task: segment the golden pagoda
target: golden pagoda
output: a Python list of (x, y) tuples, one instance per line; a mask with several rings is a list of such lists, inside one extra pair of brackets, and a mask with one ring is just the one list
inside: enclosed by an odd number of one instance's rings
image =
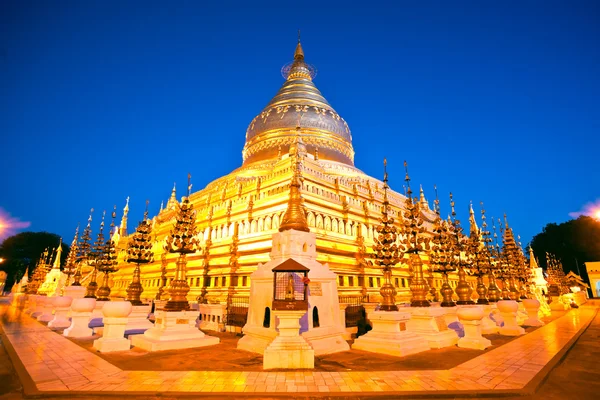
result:
[[(290, 182), (294, 173), (296, 153), (301, 161), (301, 180), (299, 190), (310, 231), (316, 234), (317, 262), (326, 263), (338, 276), (339, 295), (368, 295), (371, 301), (381, 300), (380, 289), (384, 282), (382, 271), (369, 257), (368, 249), (373, 247), (385, 198), (384, 182), (367, 175), (355, 167), (351, 133), (348, 124), (331, 106), (314, 84), (315, 68), (306, 63), (302, 46), (298, 39), (293, 61), (282, 68), (285, 81), (271, 101), (249, 124), (240, 167), (188, 196), (196, 214), (198, 251), (187, 255), (187, 281), (190, 288), (186, 298), (203, 302), (222, 302), (233, 295), (248, 295), (250, 286), (250, 275), (259, 264), (269, 261), (273, 235), (279, 228), (287, 208)], [(177, 254), (165, 252), (165, 243), (176, 222), (177, 198), (174, 186), (166, 206), (152, 219), (154, 261), (147, 264), (142, 271), (143, 299), (153, 299), (173, 279)], [(125, 261), (128, 237), (124, 234), (119, 240), (119, 269), (114, 275), (113, 297), (125, 297), (135, 266)], [(398, 293), (397, 301), (410, 301), (408, 265), (400, 265), (393, 270), (391, 281)], [(404, 208), (406, 197), (388, 188), (387, 197), (389, 217), (397, 220), (400, 210)], [(422, 195), (424, 224), (429, 233), (435, 216)], [(441, 287), (442, 277), (436, 273), (435, 285)], [(451, 279), (456, 282), (457, 277), (452, 274)]]

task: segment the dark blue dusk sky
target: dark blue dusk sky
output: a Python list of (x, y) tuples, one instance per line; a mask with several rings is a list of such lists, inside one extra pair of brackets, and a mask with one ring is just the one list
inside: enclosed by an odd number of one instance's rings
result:
[[(589, 202), (600, 200), (598, 156), (600, 141), (600, 7), (598, 1), (418, 1), (341, 3), (309, 2), (261, 2), (141, 1), (0, 1), (0, 208), (19, 220), (32, 222), (29, 229), (57, 232), (69, 243), (78, 222), (85, 223), (90, 208), (110, 210), (116, 203), (120, 213), (126, 197), (131, 196), (130, 230), (142, 216), (146, 198), (154, 215), (176, 181), (182, 195), (190, 171), (195, 191), (240, 166), (246, 128), (284, 82), (279, 69), (292, 58), (299, 27), (307, 61), (319, 68), (315, 84), (352, 129), (356, 166), (372, 176), (382, 178), (382, 159), (387, 156), (391, 187), (402, 193), (403, 159), (408, 161), (413, 185), (422, 184), (431, 202), (434, 183), (439, 187), (444, 215), (448, 210), (447, 192), (454, 192), (460, 218), (468, 227), (468, 201), (485, 201), (488, 217), (508, 214), (510, 224), (526, 244), (547, 222), (563, 222)], [(100, 216), (95, 212), (94, 233)]]

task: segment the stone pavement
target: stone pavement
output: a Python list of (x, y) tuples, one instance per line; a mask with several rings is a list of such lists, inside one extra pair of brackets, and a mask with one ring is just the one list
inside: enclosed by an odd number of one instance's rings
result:
[[(448, 370), (355, 372), (326, 372), (304, 371), (279, 372), (217, 371), (124, 371), (57, 334), (28, 316), (2, 306), (6, 314), (13, 314), (2, 322), (6, 347), (23, 384), (26, 395), (41, 395), (61, 398), (76, 395), (88, 398), (106, 394), (122, 397), (126, 391), (128, 395), (165, 396), (203, 395), (239, 397), (243, 394), (260, 397), (281, 395), (302, 397), (311, 396), (348, 396), (383, 395), (390, 398), (406, 397), (457, 397), (526, 395), (533, 392), (596, 315), (596, 309), (586, 307), (571, 311), (564, 316), (533, 332)], [(576, 399), (571, 391), (570, 400)]]

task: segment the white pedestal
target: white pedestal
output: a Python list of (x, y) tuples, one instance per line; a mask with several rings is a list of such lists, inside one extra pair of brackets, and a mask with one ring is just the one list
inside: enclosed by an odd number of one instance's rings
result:
[(351, 348), (355, 349), (401, 357), (429, 350), (429, 344), (414, 333), (408, 330), (406, 325), (410, 318), (410, 314), (405, 311), (374, 311), (369, 315), (373, 324), (373, 329), (365, 334), (356, 339)]
[(53, 318), (53, 313), (52, 315), (53, 307), (52, 298), (44, 296), (44, 297), (45, 298), (41, 299), (42, 303), (42, 310), (41, 314), (37, 316), (37, 321), (42, 322), (48, 322), (52, 320)]
[(198, 311), (186, 311), (170, 312), (162, 310), (155, 313), (156, 321), (153, 328), (146, 330), (143, 334), (130, 336), (132, 345), (148, 351), (155, 351), (179, 349), (208, 346), (220, 343), (219, 338), (206, 335), (195, 327), (195, 321), (199, 314)]
[(559, 296), (555, 296), (551, 297), (551, 303), (549, 304), (551, 312), (552, 311), (564, 311), (568, 310), (569, 306), (561, 301), (561, 297)]
[(316, 328), (311, 329), (303, 333), (302, 335), (308, 342), (314, 351), (315, 355), (322, 355), (335, 353), (350, 350), (350, 347), (344, 338), (345, 330), (341, 330), (339, 327), (331, 326), (330, 327)]
[(86, 288), (82, 286), (71, 286), (73, 285), (66, 287), (64, 291), (64, 296), (66, 296), (70, 297), (74, 299), (79, 298), (84, 298), (86, 292)]
[(89, 321), (91, 317), (92, 313), (91, 311), (83, 312), (75, 311), (71, 309), (71, 323), (70, 327), (64, 330), (63, 336), (68, 337), (72, 337), (76, 338), (83, 337), (89, 337), (93, 335), (92, 329), (88, 327)]
[(128, 321), (127, 317), (118, 318), (116, 317), (103, 317), (104, 324), (103, 337), (94, 341), (93, 346), (97, 351), (105, 353), (105, 352), (126, 351), (130, 349), (131, 342), (124, 337), (125, 328)]
[(540, 303), (537, 299), (524, 299), (523, 304), (527, 313), (528, 317), (524, 322), (523, 325), (528, 326), (541, 326), (545, 325), (544, 322), (540, 321), (538, 317), (539, 313)]
[(221, 332), (225, 330), (224, 317), (226, 313), (227, 304), (198, 304), (198, 310), (201, 316), (198, 326), (200, 329), (218, 331), (216, 332)]
[(482, 306), (462, 306), (458, 313), (459, 318), (464, 328), (464, 336), (458, 340), (457, 347), (482, 350), (492, 345), (490, 340), (487, 339), (482, 336), (482, 320), (484, 316), (484, 311)]
[(484, 315), (481, 321), (481, 326), (482, 334), (494, 334), (498, 333), (498, 327), (496, 323), (490, 318), (490, 315), (493, 311), (493, 306), (490, 304), (480, 306), (483, 308)]
[(372, 327), (373, 325), (369, 318), (370, 318), (369, 315), (373, 313), (379, 304), (380, 303), (370, 302), (368, 303), (363, 303), (363, 306), (365, 310), (366, 318), (366, 322)]
[(407, 324), (408, 330), (427, 341), (431, 349), (441, 348), (455, 345), (458, 341), (458, 336), (454, 330), (449, 330), (445, 320), (446, 311), (441, 308), (423, 307), (412, 307), (407, 310), (411, 313), (411, 317)]
[(151, 304), (147, 305), (133, 306), (131, 312), (128, 317), (126, 326), (125, 327), (125, 331), (136, 330), (145, 330), (153, 328), (154, 324), (148, 320), (148, 318), (151, 308)]
[(253, 326), (246, 324), (243, 328), (244, 337), (240, 338), (237, 344), (237, 348), (239, 349), (256, 353), (263, 354), (265, 350), (269, 345), (277, 336), (277, 331), (273, 329)]
[(521, 335), (525, 333), (524, 329), (519, 326), (517, 322), (517, 317), (518, 305), (516, 301), (512, 300), (503, 300), (498, 302), (498, 308), (505, 324), (499, 329), (499, 334), (507, 336), (517, 336)]
[(306, 312), (305, 310), (297, 311), (278, 310), (273, 312), (279, 322), (278, 326), (279, 334), (265, 350), (263, 357), (263, 369), (270, 369), (277, 368), (284, 369), (314, 369), (314, 351), (304, 338), (299, 333), (300, 325), (299, 320)]
[(38, 319), (37, 318), (37, 317), (43, 314), (44, 306), (44, 299), (42, 299), (46, 296), (35, 295), (33, 299), (33, 304), (31, 308), (31, 317)]
[(445, 311), (444, 318), (447, 326), (448, 325), (449, 325), (456, 322), (459, 322), (457, 314), (457, 306), (453, 306), (455, 307), (441, 307), (441, 309)]
[(55, 329), (60, 329), (70, 327), (71, 323), (67, 316), (70, 309), (70, 307), (56, 307), (54, 310), (54, 318), (48, 323), (48, 327)]

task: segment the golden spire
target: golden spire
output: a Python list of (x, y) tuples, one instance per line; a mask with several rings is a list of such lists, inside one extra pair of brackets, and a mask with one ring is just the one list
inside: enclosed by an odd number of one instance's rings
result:
[(420, 198), (419, 203), (420, 201), (420, 207), (423, 209), (429, 210), (429, 204), (425, 197), (422, 185), (420, 185)]
[(476, 221), (475, 214), (473, 209), (472, 200), (470, 203), (470, 211), (469, 209), (470, 214), (469, 218), (470, 226), (470, 236), (476, 235), (480, 235), (479, 234), (480, 231)]
[(282, 220), (279, 230), (281, 232), (292, 229), (294, 230), (308, 232), (310, 231), (302, 204), (302, 198), (300, 192), (301, 185), (299, 177), (300, 173), (300, 158), (296, 147), (296, 161), (293, 174), (290, 185), (290, 192), (288, 206)]
[(304, 60), (304, 55), (303, 50), (301, 45), (300, 34), (300, 30), (298, 30), (298, 42), (295, 50), (294, 57), (295, 60), (302, 61)]
[(126, 204), (123, 210), (123, 215), (121, 221), (119, 232), (120, 236), (122, 237), (127, 235), (127, 221), (129, 209), (129, 195), (126, 199)]
[(62, 253), (62, 236), (60, 239), (59, 245), (57, 249), (56, 256), (52, 269), (60, 269), (60, 261)]
[(529, 250), (530, 264), (530, 268), (533, 269), (537, 269), (538, 267), (538, 265), (534, 254), (533, 249), (531, 245), (529, 245)]
[(167, 203), (166, 208), (168, 210), (174, 209), (177, 203), (176, 192), (176, 183), (174, 183), (174, 184), (171, 195)]

